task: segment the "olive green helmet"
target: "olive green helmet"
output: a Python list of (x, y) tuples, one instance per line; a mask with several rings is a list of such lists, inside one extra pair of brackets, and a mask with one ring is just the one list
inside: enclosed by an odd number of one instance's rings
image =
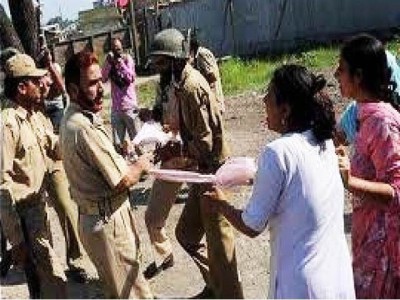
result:
[(175, 58), (185, 59), (189, 57), (188, 43), (185, 39), (182, 33), (178, 30), (174, 28), (170, 28), (161, 31), (155, 35), (154, 40), (151, 46), (150, 56), (159, 55), (163, 55)]

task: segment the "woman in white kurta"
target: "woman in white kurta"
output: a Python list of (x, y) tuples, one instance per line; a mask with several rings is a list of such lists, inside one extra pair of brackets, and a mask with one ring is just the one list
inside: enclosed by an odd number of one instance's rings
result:
[(271, 236), (271, 259), (270, 298), (354, 298), (354, 287), (350, 256), (345, 237), (343, 216), (344, 208), (344, 190), (338, 167), (338, 161), (332, 139), (335, 124), (332, 103), (321, 91), (326, 81), (321, 77), (317, 77), (302, 67), (294, 65), (286, 65), (276, 70), (264, 100), (266, 107), (268, 128), (284, 135), (266, 146), (260, 156), (252, 194), (245, 209), (236, 209), (228, 203), (212, 194), (209, 195), (209, 209), (221, 211), (237, 229), (254, 238), (269, 225)]

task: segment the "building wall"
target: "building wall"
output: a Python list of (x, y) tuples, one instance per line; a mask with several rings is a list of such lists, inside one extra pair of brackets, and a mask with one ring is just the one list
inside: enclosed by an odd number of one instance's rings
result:
[(394, 0), (257, 0), (200, 0), (189, 2), (184, 2), (171, 5), (162, 12), (162, 22), (164, 27), (173, 26), (184, 30), (191, 27), (195, 27), (200, 40), (215, 52), (218, 56), (232, 54), (250, 55), (260, 52), (272, 51), (294, 47), (303, 41), (325, 41), (362, 31), (383, 30), (400, 26), (400, 0)]

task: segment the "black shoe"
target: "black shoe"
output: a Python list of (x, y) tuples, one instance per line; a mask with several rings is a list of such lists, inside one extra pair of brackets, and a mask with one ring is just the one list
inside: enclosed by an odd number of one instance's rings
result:
[(5, 278), (12, 264), (12, 259), (11, 250), (7, 250), (2, 254), (2, 258), (0, 264), (0, 277)]
[(208, 287), (206, 286), (201, 292), (194, 296), (189, 298), (190, 299), (215, 299), (215, 295), (213, 291)]
[(156, 276), (162, 271), (166, 270), (170, 268), (174, 265), (174, 259), (172, 254), (171, 254), (167, 256), (160, 266), (157, 267), (156, 263), (154, 262), (151, 263), (146, 269), (143, 273), (143, 274), (146, 279), (150, 279)]
[(66, 276), (77, 283), (86, 283), (88, 282), (90, 277), (87, 272), (83, 269), (79, 268), (75, 268), (65, 271)]

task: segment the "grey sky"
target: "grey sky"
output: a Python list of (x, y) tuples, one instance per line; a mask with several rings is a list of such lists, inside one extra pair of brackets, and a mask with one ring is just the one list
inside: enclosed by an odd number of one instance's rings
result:
[[(43, 6), (43, 20), (45, 24), (50, 18), (57, 16), (61, 13), (62, 17), (74, 20), (78, 18), (78, 11), (92, 8), (92, 0), (39, 0)], [(8, 0), (0, 0), (0, 4), (2, 4), (4, 8), (8, 11)]]

